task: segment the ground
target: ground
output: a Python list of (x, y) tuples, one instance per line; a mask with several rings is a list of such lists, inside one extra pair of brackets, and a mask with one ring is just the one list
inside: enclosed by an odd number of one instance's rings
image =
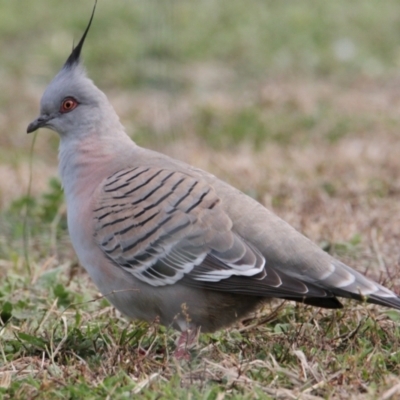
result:
[[(317, 2), (305, 0), (295, 2), (204, 0), (192, 3), (181, 0), (162, 2), (138, 0), (132, 3), (99, 1), (97, 13), (83, 52), (90, 77), (110, 97), (128, 132), (138, 144), (162, 152), (212, 172), (261, 202), (335, 257), (400, 293), (400, 73), (400, 5), (391, 0), (383, 3), (358, 1)], [(88, 2), (19, 1), (0, 4), (0, 272), (0, 394), (4, 399), (100, 399), (177, 399), (394, 399), (400, 397), (400, 314), (390, 309), (346, 301), (342, 310), (326, 310), (276, 301), (236, 326), (213, 334), (201, 334), (188, 362), (177, 362), (172, 356), (178, 333), (162, 326), (127, 320), (103, 299), (77, 261), (68, 238), (63, 197), (57, 175), (57, 135), (43, 129), (36, 135), (25, 135), (27, 124), (38, 115), (41, 93), (67, 57), (73, 40), (78, 41), (91, 10)]]

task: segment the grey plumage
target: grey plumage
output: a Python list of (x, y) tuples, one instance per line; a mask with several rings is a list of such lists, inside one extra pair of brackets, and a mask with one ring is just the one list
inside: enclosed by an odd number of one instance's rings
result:
[(158, 153), (138, 147), (126, 134), (114, 110), (104, 94), (87, 77), (80, 63), (80, 52), (94, 14), (81, 40), (61, 70), (47, 88), (41, 102), (41, 115), (28, 126), (28, 133), (45, 126), (60, 133), (60, 173), (65, 190), (71, 239), (80, 261), (100, 289), (116, 307), (129, 316), (150, 321), (157, 317), (166, 325), (171, 324), (184, 331), (193, 327), (208, 331), (219, 329), (243, 317), (266, 299), (281, 298), (329, 308), (342, 307), (337, 297), (351, 298), (400, 309), (400, 299), (395, 293), (365, 277), (329, 255), (282, 220), (249, 197), (208, 173)]

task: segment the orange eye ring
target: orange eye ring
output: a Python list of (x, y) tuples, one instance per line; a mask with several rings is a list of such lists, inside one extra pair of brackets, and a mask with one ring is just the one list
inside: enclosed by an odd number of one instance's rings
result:
[(60, 112), (63, 113), (67, 113), (73, 110), (77, 107), (78, 103), (75, 99), (71, 97), (68, 97), (63, 100), (60, 108)]

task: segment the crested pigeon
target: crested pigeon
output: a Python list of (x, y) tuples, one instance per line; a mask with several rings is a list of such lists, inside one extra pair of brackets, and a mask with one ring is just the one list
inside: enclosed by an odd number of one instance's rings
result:
[(95, 5), (85, 32), (61, 69), (46, 89), (41, 100), (40, 116), (27, 126), (28, 133), (44, 127), (55, 131), (60, 135), (59, 170), (66, 197), (69, 232), (73, 246), (81, 263), (100, 290), (116, 308), (129, 317), (149, 321), (158, 318), (162, 324), (182, 330), (182, 338), (196, 330), (215, 331), (243, 318), (263, 302), (272, 298), (286, 299), (324, 308), (338, 308), (342, 306), (337, 297), (349, 298), (400, 309), (400, 298), (390, 290), (371, 280), (334, 258), (256, 201), (211, 174), (159, 153), (139, 147), (127, 135), (106, 95), (88, 78), (81, 62), (81, 50), (94, 17)]

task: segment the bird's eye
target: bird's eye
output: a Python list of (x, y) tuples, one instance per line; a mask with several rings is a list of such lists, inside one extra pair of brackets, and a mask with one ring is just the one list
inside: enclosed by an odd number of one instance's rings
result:
[(78, 103), (75, 99), (71, 97), (68, 97), (64, 99), (61, 105), (60, 110), (61, 113), (67, 113), (71, 111), (77, 107)]

